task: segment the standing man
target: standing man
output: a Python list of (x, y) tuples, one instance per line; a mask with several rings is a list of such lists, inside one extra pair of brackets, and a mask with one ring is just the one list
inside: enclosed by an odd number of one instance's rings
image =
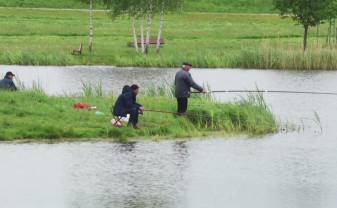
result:
[(16, 91), (17, 89), (17, 88), (14, 83), (13, 80), (15, 76), (12, 72), (7, 72), (4, 78), (5, 79), (0, 80), (0, 89), (10, 90), (12, 91)]
[(191, 88), (195, 88), (194, 89), (204, 93), (206, 92), (204, 88), (199, 85), (195, 83), (189, 71), (191, 70), (192, 65), (189, 63), (183, 63), (182, 69), (177, 72), (175, 78), (175, 95), (177, 99), (177, 104), (178, 108), (177, 113), (182, 116), (186, 114), (188, 106), (188, 99), (190, 95)]
[(128, 113), (130, 116), (129, 122), (128, 126), (131, 126), (136, 129), (139, 129), (138, 120), (139, 114), (142, 114), (144, 111), (144, 107), (141, 105), (137, 103), (136, 98), (139, 93), (139, 86), (135, 85), (130, 86), (132, 87), (126, 86), (124, 87), (122, 93), (118, 98), (113, 109), (113, 113), (115, 116), (126, 117)]

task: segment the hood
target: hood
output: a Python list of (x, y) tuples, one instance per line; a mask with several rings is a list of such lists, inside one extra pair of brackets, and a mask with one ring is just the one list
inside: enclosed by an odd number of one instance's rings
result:
[(124, 86), (122, 90), (122, 94), (128, 93), (132, 91), (130, 86)]

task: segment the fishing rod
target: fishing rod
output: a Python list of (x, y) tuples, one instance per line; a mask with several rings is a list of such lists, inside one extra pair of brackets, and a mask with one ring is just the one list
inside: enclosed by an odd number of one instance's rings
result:
[[(177, 116), (181, 115), (180, 113), (176, 112), (167, 111), (161, 110), (145, 109), (144, 112), (160, 113), (173, 115)], [(186, 116), (193, 117), (211, 118), (211, 116), (203, 115), (195, 113), (186, 112), (184, 115)]]
[(337, 96), (337, 92), (324, 92), (306, 91), (291, 91), (273, 90), (214, 90), (216, 91), (205, 92), (207, 93), (201, 92), (190, 92), (193, 94), (202, 94), (221, 93), (266, 93), (291, 94), (302, 94), (321, 95), (330, 95)]
[(176, 112), (167, 111), (161, 110), (145, 109), (144, 112), (148, 112), (159, 113), (169, 114), (178, 115), (178, 113)]

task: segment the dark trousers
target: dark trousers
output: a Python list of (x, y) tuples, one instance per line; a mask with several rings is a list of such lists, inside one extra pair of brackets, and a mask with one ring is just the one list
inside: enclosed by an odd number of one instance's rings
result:
[(137, 109), (133, 109), (129, 110), (125, 113), (130, 114), (129, 123), (128, 125), (130, 126), (130, 125), (134, 126), (138, 124), (139, 114), (139, 110)]
[(187, 112), (188, 104), (188, 98), (186, 97), (182, 98), (177, 98), (177, 106), (178, 110), (176, 111), (180, 114), (183, 114)]

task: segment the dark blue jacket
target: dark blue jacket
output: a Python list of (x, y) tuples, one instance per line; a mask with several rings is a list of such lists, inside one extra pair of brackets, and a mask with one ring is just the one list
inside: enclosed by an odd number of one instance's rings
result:
[(13, 80), (12, 80), (7, 77), (6, 77), (2, 80), (0, 80), (0, 89), (3, 89), (16, 91), (17, 89), (17, 88), (14, 83)]
[(132, 89), (123, 89), (123, 93), (119, 96), (113, 108), (113, 115), (118, 116), (126, 117), (129, 112), (132, 111), (136, 110), (138, 111), (141, 106), (141, 105), (136, 102), (136, 97), (132, 91), (130, 90)]

